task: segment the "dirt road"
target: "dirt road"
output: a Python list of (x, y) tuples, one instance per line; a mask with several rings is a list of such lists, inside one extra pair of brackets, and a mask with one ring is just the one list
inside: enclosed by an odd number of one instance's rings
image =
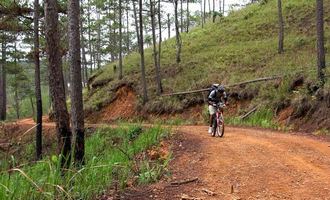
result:
[[(185, 126), (178, 129), (178, 133), (173, 141), (173, 149), (174, 153), (170, 168), (172, 175), (168, 180), (164, 180), (152, 185), (128, 190), (123, 195), (123, 199), (181, 199), (184, 194), (196, 199), (314, 199), (330, 199), (330, 143), (303, 136), (261, 130), (237, 128), (226, 128), (225, 138), (213, 138), (206, 134), (206, 126)], [(171, 181), (188, 179), (198, 177), (198, 181), (174, 187), (169, 185)], [(210, 196), (201, 190), (206, 189), (215, 193), (215, 196)]]
[[(261, 129), (235, 128), (231, 127), (226, 129), (224, 138), (215, 138), (208, 135), (206, 126), (179, 126), (172, 140), (173, 158), (169, 168), (171, 174), (158, 183), (137, 188), (130, 188), (122, 194), (122, 199), (136, 200), (141, 199), (181, 199), (185, 196), (194, 199), (251, 199), (311, 199), (330, 200), (330, 140), (325, 141), (307, 136), (276, 132)], [(197, 177), (198, 181), (177, 186), (170, 186), (171, 182), (189, 179)], [(35, 124), (30, 120), (22, 120), (17, 124)], [(213, 191), (216, 195), (210, 196), (201, 190)], [(54, 123), (44, 123), (44, 126), (54, 127)]]

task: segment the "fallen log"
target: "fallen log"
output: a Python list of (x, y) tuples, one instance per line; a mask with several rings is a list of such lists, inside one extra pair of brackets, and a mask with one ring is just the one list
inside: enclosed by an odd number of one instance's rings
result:
[(259, 106), (255, 106), (254, 108), (239, 118), (242, 120), (244, 120), (245, 119), (257, 110)]
[[(225, 87), (230, 88), (228, 87), (233, 87), (240, 86), (253, 83), (267, 81), (275, 80), (280, 79), (283, 77), (281, 76), (275, 76), (271, 77), (268, 77), (260, 78), (252, 80), (241, 82), (233, 84), (225, 85)], [(165, 96), (183, 95), (188, 94), (198, 93), (202, 92), (209, 91), (210, 88), (205, 88), (203, 89), (195, 90), (179, 92), (164, 94), (160, 96), (166, 97)]]
[(260, 78), (252, 80), (242, 82), (234, 84), (227, 85), (224, 87), (231, 87), (240, 86), (253, 83), (267, 81), (275, 80), (280, 79), (283, 77), (281, 76), (275, 76), (271, 77), (268, 77)]
[(180, 185), (188, 183), (194, 182), (198, 180), (198, 177), (193, 178), (189, 179), (173, 182), (169, 183), (172, 185)]
[(196, 90), (181, 92), (171, 93), (160, 95), (163, 96), (168, 96), (181, 95), (188, 94), (197, 93), (204, 92), (209, 90), (209, 88), (207, 88), (205, 89)]

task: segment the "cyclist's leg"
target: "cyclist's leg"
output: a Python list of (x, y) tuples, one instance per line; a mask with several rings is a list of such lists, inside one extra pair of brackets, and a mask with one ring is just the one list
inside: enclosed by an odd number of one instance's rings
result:
[(216, 108), (214, 106), (210, 105), (209, 106), (209, 112), (210, 116), (209, 120), (210, 124), (209, 124), (211, 128), (212, 124), (214, 115), (215, 117), (216, 112)]
[(209, 115), (210, 113), (209, 122), (209, 131), (207, 132), (211, 133), (212, 131), (213, 120), (215, 116), (216, 112), (216, 108), (214, 106), (210, 105), (209, 106)]

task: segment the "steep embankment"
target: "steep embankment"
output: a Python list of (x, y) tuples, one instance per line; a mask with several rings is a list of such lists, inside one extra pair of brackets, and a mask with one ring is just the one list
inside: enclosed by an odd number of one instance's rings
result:
[[(188, 33), (182, 33), (183, 48), (182, 53), (182, 61), (179, 65), (175, 63), (175, 40), (171, 39), (162, 43), (161, 66), (162, 81), (165, 92), (188, 90), (204, 88), (215, 82), (220, 82), (228, 84), (261, 77), (275, 75), (281, 75), (285, 77), (280, 81), (274, 81), (260, 84), (253, 84), (238, 88), (229, 88), (231, 96), (231, 105), (229, 115), (238, 116), (257, 105), (261, 105), (258, 111), (247, 120), (246, 124), (268, 127), (288, 126), (293, 124), (306, 130), (310, 131), (323, 127), (329, 128), (330, 104), (330, 94), (324, 90), (317, 90), (316, 69), (315, 2), (308, 0), (292, 0), (283, 2), (283, 11), (285, 22), (285, 54), (277, 54), (277, 1), (269, 0), (268, 3), (255, 4), (236, 12), (231, 13), (228, 17), (217, 19), (216, 23), (209, 22), (204, 28), (198, 27)], [(97, 112), (98, 116), (107, 115), (106, 121), (112, 120), (123, 117), (110, 112), (119, 112), (110, 103), (127, 102), (132, 101), (132, 106), (127, 107), (130, 111), (125, 110), (125, 117), (138, 115), (144, 117), (151, 115), (182, 113), (188, 109), (190, 113), (203, 112), (204, 95), (200, 94), (170, 97), (162, 97), (156, 96), (155, 74), (152, 59), (152, 52), (150, 48), (146, 50), (146, 62), (149, 102), (143, 106), (139, 95), (141, 90), (140, 79), (139, 54), (134, 52), (124, 59), (124, 79), (119, 81), (113, 67), (118, 63), (111, 63), (94, 74), (90, 80), (91, 90), (85, 97), (85, 107), (88, 112), (93, 113)], [(330, 3), (325, 0), (325, 30), (326, 38), (330, 38)], [(129, 94), (124, 100), (121, 93), (117, 90), (121, 88)], [(241, 123), (234, 117), (228, 118), (231, 123)], [(330, 42), (326, 40), (326, 48), (330, 48)], [(198, 120), (203, 120), (203, 115), (199, 115)], [(326, 60), (330, 59), (329, 52)], [(325, 87), (329, 88), (329, 81)]]

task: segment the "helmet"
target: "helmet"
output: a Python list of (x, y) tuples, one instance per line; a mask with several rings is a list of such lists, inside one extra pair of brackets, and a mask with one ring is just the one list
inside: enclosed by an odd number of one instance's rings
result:
[(219, 85), (218, 87), (218, 91), (222, 93), (225, 91), (225, 87), (223, 85)]
[(214, 89), (219, 89), (217, 88), (221, 85), (215, 83), (213, 84), (212, 84), (211, 88)]

